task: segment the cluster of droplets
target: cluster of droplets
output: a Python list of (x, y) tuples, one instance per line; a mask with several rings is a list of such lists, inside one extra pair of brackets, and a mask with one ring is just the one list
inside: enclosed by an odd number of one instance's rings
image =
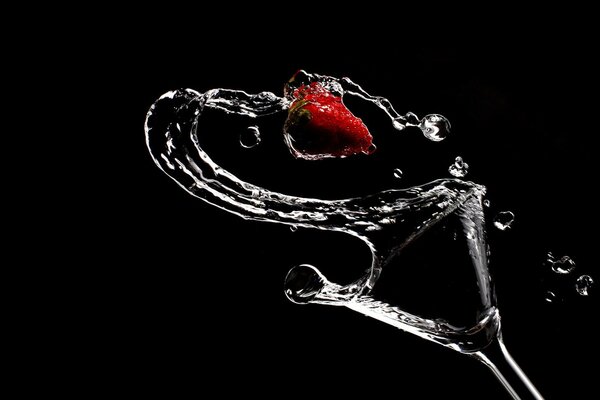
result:
[(462, 178), (466, 176), (469, 170), (469, 165), (465, 162), (463, 161), (462, 157), (458, 156), (457, 158), (456, 156), (454, 163), (448, 168), (448, 172), (453, 176), (458, 178)]
[[(572, 273), (576, 270), (576, 263), (572, 258), (566, 255), (558, 258), (554, 256), (552, 252), (548, 252), (544, 264), (555, 276), (562, 277), (559, 279), (568, 279), (572, 277)], [(589, 296), (595, 281), (593, 279), (590, 275), (582, 274), (575, 279), (569, 286), (574, 288), (575, 292), (581, 296)], [(545, 300), (550, 303), (554, 303), (560, 300), (561, 297), (556, 289), (545, 291)]]

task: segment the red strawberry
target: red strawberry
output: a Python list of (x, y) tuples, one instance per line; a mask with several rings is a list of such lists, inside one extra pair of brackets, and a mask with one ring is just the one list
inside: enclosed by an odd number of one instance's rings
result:
[(370, 132), (360, 118), (353, 115), (347, 107), (343, 104), (341, 96), (336, 96), (329, 91), (319, 82), (314, 82), (301, 86), (293, 92), (294, 100), (290, 106), (284, 128), (285, 139), (293, 155), (298, 158), (311, 160), (336, 157), (340, 158), (361, 153), (370, 154), (375, 151)]

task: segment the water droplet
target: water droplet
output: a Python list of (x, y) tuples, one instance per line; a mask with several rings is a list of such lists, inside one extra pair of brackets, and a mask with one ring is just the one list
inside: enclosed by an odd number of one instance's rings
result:
[(576, 266), (575, 262), (568, 256), (564, 256), (560, 259), (555, 261), (552, 256), (552, 260), (548, 259), (547, 261), (551, 261), (551, 267), (554, 272), (560, 274), (568, 274), (574, 270)]
[(310, 302), (328, 283), (325, 277), (321, 274), (319, 270), (312, 266), (307, 264), (303, 264), (292, 268), (288, 273), (285, 279), (284, 286), (285, 293), (289, 300), (298, 304), (305, 304)]
[(463, 161), (462, 157), (458, 156), (459, 157), (456, 157), (455, 161), (448, 169), (449, 173), (453, 176), (459, 178), (465, 177), (468, 173), (469, 165)]
[(543, 266), (551, 268), (556, 260), (555, 259), (554, 255), (550, 252), (548, 252), (546, 256), (546, 258), (543, 263)]
[(426, 138), (432, 141), (438, 142), (443, 140), (449, 135), (451, 126), (449, 121), (444, 116), (437, 114), (431, 114), (425, 116), (420, 122), (419, 126), (423, 133)]
[(252, 148), (256, 146), (261, 142), (261, 138), (259, 128), (256, 126), (250, 126), (245, 131), (240, 134), (240, 143), (242, 147), (248, 149)]
[(299, 228), (295, 225), (291, 225), (289, 228), (291, 232), (296, 232), (298, 229)]
[(557, 301), (557, 297), (553, 292), (548, 290), (545, 294), (545, 301), (549, 303), (553, 303)]
[(277, 96), (274, 94), (270, 92), (265, 91), (257, 94), (258, 99), (264, 101), (275, 101), (277, 100)]
[(483, 206), (486, 207), (488, 207), (489, 208), (491, 203), (490, 202), (488, 199), (485, 199), (483, 202)]
[(398, 179), (401, 179), (403, 175), (403, 173), (401, 169), (400, 168), (396, 168), (393, 173), (394, 177)]
[(393, 118), (392, 124), (394, 128), (400, 131), (404, 129), (405, 129), (406, 125), (405, 124), (406, 120), (402, 117), (398, 117), (394, 119)]
[(373, 144), (372, 144), (364, 151), (363, 152), (364, 154), (369, 155), (373, 154), (376, 151), (377, 147)]
[(496, 228), (503, 231), (509, 229), (510, 229), (515, 217), (513, 213), (509, 211), (503, 211), (498, 213), (494, 219), (493, 223)]
[(577, 280), (575, 284), (575, 288), (579, 295), (584, 296), (588, 296), (590, 291), (590, 288), (594, 285), (594, 281), (591, 276), (587, 275), (581, 275)]

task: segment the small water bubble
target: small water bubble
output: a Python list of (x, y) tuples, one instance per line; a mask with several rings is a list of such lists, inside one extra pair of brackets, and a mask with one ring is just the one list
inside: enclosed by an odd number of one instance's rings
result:
[(546, 258), (542, 264), (545, 267), (551, 268), (556, 260), (555, 259), (554, 255), (550, 252), (548, 252), (546, 256)]
[(364, 151), (363, 152), (364, 154), (369, 155), (373, 154), (377, 149), (377, 147), (373, 144), (372, 144)]
[(419, 126), (423, 133), (426, 138), (432, 141), (438, 142), (443, 140), (448, 137), (451, 128), (450, 123), (444, 116), (437, 114), (431, 114), (425, 116), (420, 122)]
[(299, 228), (295, 225), (291, 225), (289, 228), (291, 232), (296, 232), (298, 229)]
[(554, 260), (552, 257), (552, 262), (549, 258), (547, 261), (551, 261), (551, 267), (554, 272), (560, 274), (568, 274), (574, 270), (576, 266), (575, 262), (568, 256), (564, 256), (558, 260)]
[(403, 173), (401, 169), (399, 168), (395, 168), (393, 172), (394, 177), (398, 179), (401, 179), (403, 177)]
[(497, 214), (493, 221), (494, 226), (498, 229), (503, 231), (511, 228), (511, 226), (514, 221), (515, 216), (514, 215), (511, 211), (502, 211)]
[(545, 292), (545, 301), (549, 303), (553, 303), (557, 301), (557, 297), (555, 293), (549, 290)]
[(465, 177), (468, 173), (469, 165), (463, 161), (462, 157), (458, 156), (459, 157), (456, 157), (455, 161), (448, 169), (449, 173), (453, 176), (459, 178)]
[(582, 296), (588, 296), (590, 292), (590, 290), (594, 283), (594, 281), (591, 276), (587, 275), (581, 275), (577, 280), (575, 284), (575, 288), (578, 294)]
[(254, 147), (258, 145), (261, 141), (261, 137), (259, 129), (257, 126), (251, 126), (245, 131), (240, 134), (240, 145), (244, 148), (249, 149)]
[(488, 199), (485, 199), (483, 202), (483, 206), (487, 208), (489, 208), (491, 203), (490, 202)]

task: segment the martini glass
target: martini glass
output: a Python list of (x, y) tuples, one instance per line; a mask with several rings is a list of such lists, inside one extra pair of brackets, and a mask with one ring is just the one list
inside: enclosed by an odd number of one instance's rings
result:
[[(285, 282), (285, 293), (291, 301), (301, 304), (314, 303), (346, 307), (410, 333), (477, 359), (490, 369), (514, 399), (543, 399), (508, 352), (502, 340), (501, 324), (488, 265), (482, 198), (486, 188), (477, 184), (456, 179), (442, 179), (407, 189), (392, 189), (361, 197), (331, 200), (291, 196), (269, 190), (241, 180), (215, 163), (201, 147), (199, 118), (206, 108), (256, 118), (286, 110), (288, 102), (268, 92), (252, 95), (239, 91), (216, 89), (201, 93), (188, 89), (167, 92), (158, 99), (148, 112), (145, 126), (147, 146), (156, 165), (188, 193), (208, 203), (245, 219), (283, 224), (292, 226), (346, 233), (362, 241), (372, 252), (372, 262), (358, 278), (345, 285), (330, 282), (317, 268), (307, 265), (297, 266), (288, 272)], [(476, 317), (473, 323), (455, 325), (443, 319), (407, 312), (403, 305), (378, 296), (378, 287), (388, 286), (386, 271), (430, 232), (451, 220), (458, 229), (456, 233), (466, 246), (464, 250), (474, 274), (476, 285)]]
[[(427, 225), (424, 230), (411, 232), (406, 220), (374, 234), (367, 234), (366, 241), (370, 243), (374, 256), (372, 270), (367, 272), (363, 278), (345, 286), (330, 282), (316, 267), (304, 264), (291, 269), (285, 280), (285, 292), (288, 299), (297, 304), (322, 304), (345, 307), (420, 337), (477, 359), (489, 368), (514, 399), (544, 399), (509, 353), (503, 341), (500, 315), (488, 266), (488, 253), (485, 241), (484, 216), (482, 205), (482, 190), (475, 189), (467, 199), (457, 204), (449, 204), (444, 216)], [(479, 296), (475, 321), (468, 325), (455, 326), (446, 320), (438, 318), (428, 318), (405, 311), (401, 306), (379, 299), (378, 294), (390, 297), (385, 291), (393, 290), (395, 282), (386, 282), (387, 277), (385, 273), (387, 268), (402, 268), (402, 265), (391, 265), (395, 259), (425, 236), (429, 230), (436, 230), (439, 226), (447, 224), (452, 219), (460, 225), (463, 240), (455, 241), (455, 247), (466, 243), (466, 251), (474, 274)], [(387, 285), (384, 292), (376, 290), (383, 284)], [(409, 214), (414, 214), (414, 210), (405, 210)], [(426, 206), (418, 212), (427, 212)], [(421, 220), (422, 216), (415, 219)]]

